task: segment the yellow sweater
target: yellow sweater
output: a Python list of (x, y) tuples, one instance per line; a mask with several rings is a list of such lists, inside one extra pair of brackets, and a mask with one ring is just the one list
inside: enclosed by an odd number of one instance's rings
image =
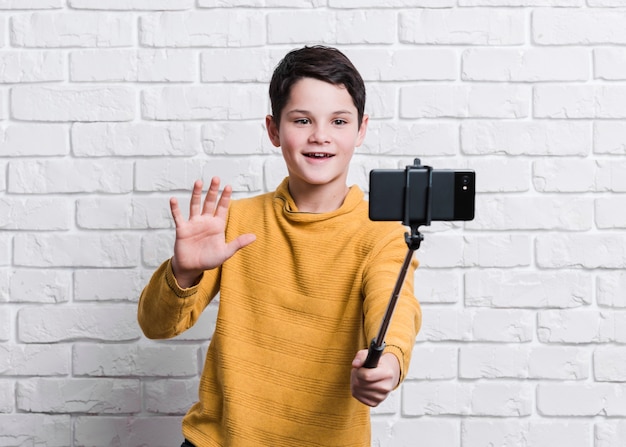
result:
[[(198, 447), (222, 446), (241, 447), (371, 446), (369, 408), (352, 397), (350, 390), (351, 361), (358, 350), (366, 348), (377, 332), (407, 250), (403, 235), (405, 230), (398, 222), (370, 222), (367, 215), (367, 205), (359, 188), (352, 187), (341, 208), (333, 212), (320, 214), (298, 212), (284, 180), (276, 192), (231, 202), (226, 233), (227, 241), (242, 233), (256, 233), (257, 239), (217, 269), (205, 272), (198, 286), (182, 290), (175, 281), (169, 260), (159, 268), (141, 295), (137, 319), (148, 338), (170, 338), (191, 327), (214, 296), (220, 292), (220, 301), (215, 332), (210, 343), (199, 389), (199, 401), (191, 407), (183, 422), (183, 435)], [(406, 374), (414, 341), (421, 322), (421, 311), (413, 293), (414, 261), (410, 268), (386, 340), (386, 352), (393, 352), (401, 362), (401, 381)]]

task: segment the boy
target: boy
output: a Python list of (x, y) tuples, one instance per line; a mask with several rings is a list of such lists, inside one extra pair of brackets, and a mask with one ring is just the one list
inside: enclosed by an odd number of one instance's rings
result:
[(175, 198), (169, 202), (177, 230), (173, 256), (156, 271), (140, 298), (137, 320), (148, 338), (170, 338), (191, 327), (214, 296), (221, 295), (215, 332), (209, 347), (199, 389), (199, 400), (183, 419), (184, 446), (299, 446), (371, 446), (369, 406), (376, 406), (404, 379), (421, 317), (419, 306), (412, 293), (412, 276), (417, 263), (413, 261), (386, 340), (387, 346), (376, 369), (363, 368), (369, 342), (378, 330), (407, 249), (399, 222), (369, 222), (366, 202), (359, 187), (345, 185), (351, 156), (364, 139), (369, 118), (364, 114), (365, 88), (359, 72), (341, 52), (332, 48), (317, 46), (293, 50), (278, 65), (269, 84), (272, 114), (265, 118), (270, 141), (281, 149), (289, 175), (274, 192), (230, 203), (231, 189), (228, 185), (219, 196), (219, 179), (213, 178), (203, 204), (201, 181), (194, 183), (188, 221), (183, 217)]

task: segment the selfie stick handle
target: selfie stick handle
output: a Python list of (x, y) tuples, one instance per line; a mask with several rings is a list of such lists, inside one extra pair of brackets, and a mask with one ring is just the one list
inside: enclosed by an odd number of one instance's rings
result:
[(414, 250), (409, 248), (406, 255), (403, 265), (397, 280), (384, 317), (383, 319), (377, 336), (372, 340), (368, 350), (368, 355), (363, 366), (363, 367), (372, 369), (376, 367), (385, 347), (385, 337), (404, 281), (406, 276), (407, 271), (413, 256)]
[[(418, 231), (419, 225), (430, 225), (431, 219), (430, 209), (432, 177), (432, 169), (428, 166), (421, 166), (419, 159), (415, 159), (414, 165), (406, 167), (404, 215), (403, 224), (411, 227), (411, 233), (405, 233), (405, 238), (408, 248), (406, 255), (389, 302), (377, 336), (373, 338), (368, 349), (368, 355), (363, 366), (366, 368), (376, 368), (385, 347), (385, 337), (401, 290), (410, 264), (414, 253), (419, 247), (423, 239), (423, 235)], [(414, 223), (409, 220), (411, 203), (409, 193), (410, 189), (409, 181), (410, 177), (409, 172), (413, 169), (426, 169), (428, 173), (428, 179), (426, 201), (426, 218), (424, 222)]]

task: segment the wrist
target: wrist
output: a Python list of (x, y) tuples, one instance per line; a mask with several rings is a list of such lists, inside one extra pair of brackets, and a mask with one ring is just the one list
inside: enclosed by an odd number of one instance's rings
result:
[(175, 257), (171, 257), (171, 267), (174, 278), (176, 282), (181, 289), (186, 289), (194, 286), (198, 284), (202, 276), (203, 271), (199, 270), (184, 270), (179, 267)]

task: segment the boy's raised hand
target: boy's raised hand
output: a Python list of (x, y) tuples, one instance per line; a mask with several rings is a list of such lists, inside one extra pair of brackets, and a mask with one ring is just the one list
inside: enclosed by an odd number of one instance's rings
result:
[(172, 268), (177, 281), (180, 287), (185, 288), (190, 287), (196, 284), (203, 272), (217, 267), (234, 255), (237, 251), (253, 242), (256, 238), (254, 234), (244, 234), (227, 243), (225, 239), (226, 218), (232, 191), (231, 186), (226, 186), (219, 197), (220, 178), (213, 177), (204, 201), (202, 203), (202, 180), (197, 180), (194, 184), (190, 202), (189, 220), (183, 217), (176, 198), (170, 198), (170, 209), (176, 228), (176, 236), (172, 261)]

